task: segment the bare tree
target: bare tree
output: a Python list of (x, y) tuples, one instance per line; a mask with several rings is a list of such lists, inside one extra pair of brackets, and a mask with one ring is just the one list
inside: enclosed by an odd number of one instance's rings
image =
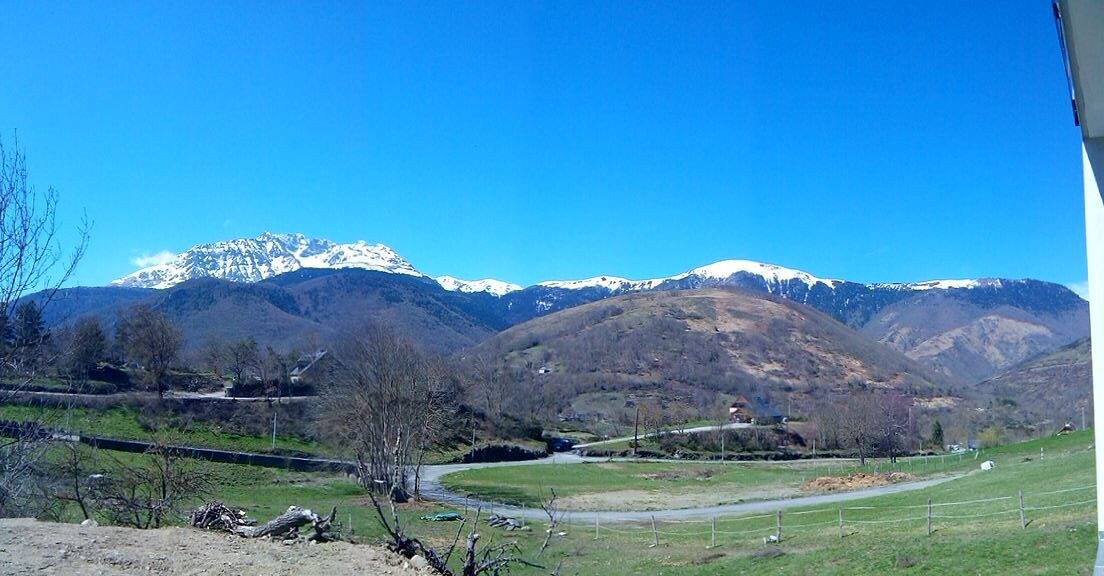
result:
[(125, 347), (130, 358), (140, 363), (157, 389), (160, 398), (164, 395), (165, 378), (172, 364), (176, 361), (184, 341), (182, 333), (166, 315), (145, 305), (137, 305), (120, 322), (122, 328), (119, 332), (125, 339)]
[(151, 448), (144, 458), (136, 460), (114, 458), (104, 479), (92, 489), (91, 499), (101, 514), (114, 524), (142, 528), (157, 528), (174, 519), (179, 519), (182, 513), (190, 503), (206, 494), (212, 486), (212, 479), (209, 473), (194, 462), (186, 461), (171, 447), (160, 445)]
[[(40, 291), (35, 300), (38, 311), (47, 306), (58, 289), (68, 281), (85, 252), (88, 240), (89, 223), (85, 221), (79, 225), (72, 252), (65, 256), (58, 239), (59, 229), (57, 221), (58, 194), (52, 187), (41, 193), (29, 182), (25, 153), (19, 148), (18, 139), (10, 149), (0, 140), (0, 341), (6, 341), (0, 348), (0, 364), (10, 368), (15, 362), (15, 348), (6, 345), (11, 320), (21, 299), (32, 290)], [(0, 436), (0, 517), (17, 514), (24, 509), (31, 488), (33, 471), (44, 453), (48, 439), (36, 425), (10, 430)], [(0, 392), (0, 401), (16, 394), (29, 379)]]
[(474, 358), (471, 362), (470, 386), (469, 394), (475, 402), (481, 404), (485, 414), (490, 419), (495, 420), (502, 412), (504, 403), (508, 394), (507, 390), (509, 385), (508, 379), (501, 372), (495, 362), (486, 356), (481, 355)]
[(234, 385), (239, 386), (243, 385), (243, 379), (250, 370), (257, 370), (259, 359), (259, 348), (255, 338), (247, 337), (232, 343), (228, 345), (224, 358), (226, 367), (234, 376)]
[(436, 440), (445, 436), (448, 431), (445, 415), (453, 413), (456, 408), (456, 399), (460, 394), (461, 387), (458, 381), (449, 375), (456, 373), (444, 358), (434, 356), (428, 359), (426, 366), (426, 386), (421, 391), (424, 395), (425, 409), (421, 414), (420, 440), (416, 447), (416, 455), (414, 459), (414, 495), (420, 497), (420, 482), (425, 456)]
[(880, 423), (880, 436), (878, 443), (880, 452), (890, 457), (891, 461), (895, 462), (898, 455), (907, 449), (906, 442), (911, 433), (909, 413), (912, 400), (899, 394), (882, 394), (878, 400), (878, 416)]
[(85, 451), (91, 450), (80, 443), (62, 442), (60, 448), (60, 457), (53, 463), (51, 473), (57, 482), (53, 497), (62, 502), (77, 504), (85, 520), (91, 518), (92, 506), (92, 473), (96, 471), (94, 465), (96, 458)]
[(44, 457), (50, 439), (38, 422), (26, 422), (19, 426), (6, 427), (0, 435), (0, 517), (8, 517), (19, 514), (34, 498), (34, 473), (40, 460)]
[(224, 341), (216, 337), (211, 337), (205, 343), (202, 352), (202, 361), (205, 367), (217, 376), (221, 378), (225, 372), (227, 363), (226, 352), (227, 346)]
[(29, 183), (25, 152), (20, 151), (17, 138), (12, 149), (6, 148), (0, 138), (0, 301), (3, 305), (3, 317), (12, 318), (21, 298), (31, 290), (41, 290), (36, 306), (43, 309), (52, 299), (54, 294), (73, 274), (87, 247), (90, 224), (84, 220), (78, 227), (75, 245), (68, 257), (64, 256), (58, 238), (59, 231), (56, 216), (58, 204), (58, 193), (51, 187), (41, 194)]
[(870, 391), (851, 394), (839, 408), (839, 417), (838, 424), (841, 438), (846, 445), (856, 451), (861, 465), (865, 466), (865, 459), (871, 455), (878, 445), (884, 431), (881, 416), (881, 408), (876, 397)]
[(386, 327), (370, 326), (361, 333), (350, 337), (337, 352), (338, 366), (321, 388), (320, 415), (333, 435), (355, 455), (362, 485), (378, 492), (389, 490), (396, 495), (405, 495), (411, 466), (415, 464), (417, 452), (434, 441), (435, 428), (426, 424), (439, 417), (443, 401), (440, 380), (434, 376), (426, 356), (410, 341)]

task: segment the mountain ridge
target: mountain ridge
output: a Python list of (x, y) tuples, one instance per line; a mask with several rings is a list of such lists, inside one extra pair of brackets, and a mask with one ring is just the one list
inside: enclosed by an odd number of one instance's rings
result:
[[(358, 268), (383, 272), (429, 277), (387, 245), (362, 241), (342, 244), (321, 238), (312, 238), (300, 233), (282, 234), (265, 232), (255, 238), (239, 238), (195, 245), (168, 262), (146, 267), (111, 282), (115, 286), (162, 289), (198, 277), (213, 277), (239, 282), (256, 282), (299, 269), (312, 268)], [(861, 283), (838, 279), (822, 278), (804, 271), (773, 264), (743, 259), (726, 259), (665, 277), (637, 280), (611, 275), (604, 275), (583, 279), (541, 281), (527, 287), (494, 278), (464, 280), (447, 274), (432, 278), (445, 289), (466, 292), (485, 292), (498, 297), (529, 288), (539, 287), (570, 290), (595, 289), (618, 293), (655, 289), (675, 289), (716, 285), (742, 275), (761, 278), (768, 293), (775, 293), (782, 286), (800, 282), (811, 292), (818, 284), (830, 289), (846, 285), (863, 286), (870, 290), (894, 290), (911, 292), (996, 287), (1025, 280), (994, 278), (928, 280), (916, 282), (891, 282)]]
[[(1088, 335), (1088, 303), (1065, 286), (1037, 280), (992, 278), (868, 283), (822, 277), (795, 269), (749, 260), (725, 260), (662, 278), (635, 280), (610, 275), (578, 280), (540, 282), (524, 288), (492, 278), (470, 281), (447, 276), (430, 277), (383, 244), (338, 244), (297, 234), (265, 234), (256, 238), (203, 245), (178, 257), (177, 262), (145, 270), (116, 281), (118, 286), (152, 282), (166, 284), (187, 276), (228, 276), (227, 281), (249, 284), (256, 277), (279, 285), (363, 269), (378, 274), (371, 298), (377, 310), (385, 310), (386, 294), (396, 294), (382, 284), (405, 284), (395, 288), (430, 307), (418, 311), (426, 329), (442, 318), (454, 318), (458, 329), (446, 328), (434, 338), (437, 348), (456, 349), (471, 345), (492, 332), (562, 310), (624, 294), (726, 288), (769, 294), (811, 307), (957, 381), (977, 382), (995, 375), (1031, 357), (1055, 349)], [(461, 321), (447, 313), (432, 321), (439, 301), (471, 318)], [(328, 297), (345, 301), (351, 296), (332, 290)], [(417, 282), (411, 285), (399, 282), (403, 278)], [(338, 285), (332, 277), (328, 285)]]

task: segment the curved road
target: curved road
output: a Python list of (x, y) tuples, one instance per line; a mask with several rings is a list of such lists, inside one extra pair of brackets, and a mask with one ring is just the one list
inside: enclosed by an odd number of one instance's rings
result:
[[(824, 494), (784, 499), (767, 500), (693, 508), (670, 509), (650, 511), (567, 511), (564, 520), (589, 523), (596, 520), (616, 523), (649, 521), (653, 516), (659, 520), (705, 519), (713, 516), (761, 512), (772, 512), (779, 509), (840, 502), (888, 494), (924, 489), (960, 477), (956, 476), (942, 477), (845, 492)], [(457, 506), (477, 507), (527, 519), (543, 519), (548, 516), (539, 508), (508, 506), (465, 496), (446, 489), (440, 481), (444, 475), (468, 469), (523, 465), (577, 464), (584, 462), (607, 462), (610, 458), (594, 458), (560, 453), (543, 459), (517, 462), (436, 465), (424, 467), (421, 479), (421, 493), (423, 497)]]

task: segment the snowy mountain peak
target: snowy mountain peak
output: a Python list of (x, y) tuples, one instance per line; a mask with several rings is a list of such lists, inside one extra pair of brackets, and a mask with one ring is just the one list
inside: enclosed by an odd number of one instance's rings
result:
[(771, 264), (748, 260), (724, 260), (669, 277), (640, 280), (631, 280), (614, 276), (602, 276), (579, 280), (540, 282), (539, 286), (564, 289), (600, 288), (615, 292), (637, 291), (654, 289), (665, 284), (669, 287), (680, 281), (691, 279), (722, 282), (741, 272), (762, 277), (765, 282), (774, 285), (785, 281), (798, 280), (809, 286), (819, 283), (832, 287), (842, 282), (837, 280), (819, 278), (805, 272)]
[(445, 275), (437, 277), (436, 280), (446, 291), (456, 291), (468, 293), (483, 292), (499, 297), (511, 292), (519, 291), (523, 288), (518, 285), (494, 279), (487, 279), (468, 281)]
[(673, 279), (681, 279), (690, 276), (719, 280), (725, 280), (738, 273), (746, 273), (760, 276), (766, 281), (776, 283), (786, 281), (798, 280), (809, 286), (819, 283), (832, 287), (841, 282), (840, 280), (819, 278), (806, 272), (771, 264), (748, 260), (725, 260), (693, 269), (686, 273), (672, 278)]
[(416, 276), (425, 276), (388, 246), (360, 241), (348, 244), (339, 244), (329, 240), (312, 238), (299, 234), (277, 234), (266, 232), (255, 238), (236, 239), (194, 246), (167, 262), (144, 268), (122, 278), (112, 281), (113, 285), (150, 288), (167, 288), (193, 278), (211, 277), (240, 282), (255, 282), (302, 268), (356, 268)]

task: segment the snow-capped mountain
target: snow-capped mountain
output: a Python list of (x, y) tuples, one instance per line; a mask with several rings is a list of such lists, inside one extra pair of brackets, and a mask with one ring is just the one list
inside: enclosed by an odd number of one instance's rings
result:
[(747, 260), (724, 260), (690, 270), (673, 276), (643, 280), (631, 280), (614, 276), (602, 276), (580, 280), (554, 281), (541, 282), (536, 286), (573, 290), (588, 288), (603, 289), (618, 293), (622, 292), (648, 290), (659, 288), (675, 288), (671, 284), (689, 280), (697, 285), (713, 285), (717, 282), (725, 282), (739, 275), (744, 274), (761, 278), (768, 288), (795, 281), (800, 282), (809, 287), (819, 283), (832, 288), (844, 281), (819, 278), (808, 273), (776, 265)]
[[(473, 294), (487, 294), (500, 301), (510, 322), (517, 322), (587, 302), (629, 292), (653, 290), (676, 290), (727, 286), (768, 293), (815, 307), (852, 326), (862, 326), (883, 308), (916, 294), (952, 291), (975, 294), (975, 298), (1016, 298), (1039, 302), (1022, 283), (1038, 281), (988, 279), (938, 280), (910, 283), (885, 283), (867, 284), (818, 277), (803, 271), (750, 260), (723, 260), (667, 277), (637, 280), (607, 275), (578, 280), (544, 281), (526, 288), (496, 279), (463, 280), (447, 275), (430, 278), (386, 245), (362, 242), (341, 244), (300, 234), (279, 234), (265, 233), (255, 238), (237, 239), (198, 245), (178, 255), (173, 261), (145, 268), (111, 283), (120, 286), (150, 288), (167, 288), (193, 278), (212, 277), (238, 282), (255, 282), (303, 268), (356, 268), (435, 280), (446, 291)], [(1065, 304), (1067, 294), (1053, 296)]]
[[(385, 274), (341, 275), (342, 281), (314, 286), (334, 308), (329, 313), (344, 319), (362, 310), (402, 309), (402, 314), (413, 314), (419, 326), (442, 322), (443, 332), (432, 332), (431, 344), (446, 348), (469, 345), (488, 331), (502, 329), (572, 307), (628, 293), (656, 290), (687, 290), (723, 287), (767, 294), (807, 305), (948, 375), (970, 381), (986, 378), (1032, 355), (1042, 353), (1087, 335), (1087, 303), (1063, 285), (1027, 279), (1014, 280), (992, 278), (870, 284), (820, 277), (795, 269), (749, 260), (724, 260), (669, 276), (638, 280), (609, 275), (573, 280), (544, 281), (524, 288), (497, 279), (464, 280), (451, 276), (429, 277), (386, 245), (361, 242), (342, 244), (297, 234), (263, 234), (255, 238), (238, 239), (195, 246), (166, 263), (145, 268), (112, 283), (120, 287), (169, 288), (190, 279), (209, 277), (247, 284), (302, 269), (358, 268)], [(298, 314), (301, 306), (313, 310), (309, 322), (319, 322), (328, 312), (316, 310), (314, 300), (298, 300), (293, 288), (304, 279), (321, 275), (290, 274), (276, 287), (260, 287), (281, 292), (280, 314)], [(220, 290), (248, 292), (248, 287), (223, 286)]]
[(485, 292), (495, 296), (502, 296), (511, 292), (517, 291), (523, 289), (519, 285), (492, 279), (486, 279), (469, 281), (460, 279), (450, 276), (445, 275), (434, 278), (446, 291), (456, 291), (470, 293)]
[(356, 268), (416, 276), (425, 276), (388, 246), (363, 242), (340, 244), (324, 239), (309, 238), (301, 234), (275, 234), (266, 232), (255, 238), (236, 239), (194, 246), (169, 262), (148, 267), (112, 282), (113, 285), (148, 288), (167, 288), (193, 278), (212, 277), (238, 282), (254, 282), (303, 268)]

